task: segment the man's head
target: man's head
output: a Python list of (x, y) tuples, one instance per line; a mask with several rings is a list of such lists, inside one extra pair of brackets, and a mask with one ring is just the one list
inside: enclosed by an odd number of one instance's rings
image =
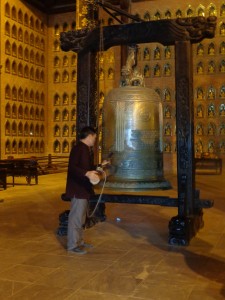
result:
[(89, 126), (85, 126), (87, 127), (82, 128), (79, 135), (79, 139), (84, 143), (90, 147), (94, 146), (96, 139), (97, 136), (96, 131), (93, 127)]

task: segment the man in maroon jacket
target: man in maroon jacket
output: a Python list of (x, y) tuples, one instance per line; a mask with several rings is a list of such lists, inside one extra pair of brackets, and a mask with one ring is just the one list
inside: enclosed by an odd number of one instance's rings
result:
[(88, 205), (88, 201), (93, 194), (94, 194), (93, 187), (91, 183), (99, 180), (98, 174), (94, 168), (92, 149), (95, 143), (96, 139), (96, 132), (94, 128), (87, 126), (82, 129), (79, 136), (79, 140), (78, 144), (73, 147), (70, 154), (69, 161), (67, 177), (66, 190), (66, 196), (71, 199), (71, 207), (69, 215), (68, 223), (67, 246), (67, 250), (79, 254), (85, 254), (86, 252), (85, 248), (89, 248), (93, 246), (92, 245), (85, 243), (83, 239), (83, 226), (85, 222), (87, 211)]

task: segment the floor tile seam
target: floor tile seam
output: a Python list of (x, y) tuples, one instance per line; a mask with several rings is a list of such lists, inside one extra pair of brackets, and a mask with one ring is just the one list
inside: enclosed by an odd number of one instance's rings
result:
[(111, 265), (109, 267), (121, 260), (122, 258), (128, 254), (134, 249), (137, 247), (132, 247), (134, 248), (127, 250), (129, 251), (122, 251), (120, 252), (125, 252), (125, 253), (114, 260), (113, 260)]
[[(75, 292), (73, 293), (76, 293), (83, 287), (87, 284), (86, 280), (83, 284), (82, 284), (77, 288), (75, 289), (69, 288)], [(88, 283), (92, 281), (93, 280), (97, 277), (99, 272), (97, 270), (96, 273), (91, 277), (92, 278), (88, 280)], [(68, 272), (68, 269), (59, 268), (60, 270), (64, 270), (64, 271)], [(38, 283), (37, 281), (37, 285), (39, 285), (48, 286), (43, 284), (38, 284)], [(52, 287), (54, 287), (53, 285)]]
[[(104, 250), (110, 249), (108, 250), (114, 250), (122, 253), (123, 252), (129, 251), (130, 249), (121, 248), (120, 246), (114, 247), (116, 246), (108, 245), (110, 246), (106, 245), (104, 247), (104, 245), (102, 246), (103, 243), (107, 243), (108, 239), (105, 241), (106, 240), (101, 241), (96, 245), (92, 248), (95, 249), (100, 249), (100, 248)], [(116, 242), (116, 239), (115, 241), (113, 237), (113, 240), (112, 238), (110, 239)]]
[[(74, 270), (78, 270), (80, 269), (76, 269), (76, 265), (71, 264), (73, 265), (70, 267), (69, 265), (68, 267), (64, 265), (59, 268), (62, 270), (68, 272), (73, 272)], [(104, 266), (103, 268), (97, 269), (93, 272), (101, 273), (99, 272), (105, 272), (103, 271), (107, 270), (108, 266)], [(84, 269), (87, 266), (88, 266), (89, 273), (90, 272), (92, 272), (92, 269), (95, 269), (95, 267), (91, 268), (93, 267), (89, 267), (89, 265), (85, 265), (84, 264)], [(81, 266), (79, 263), (79, 267)]]
[(93, 250), (103, 249), (103, 250), (107, 256), (108, 252), (106, 251), (115, 251), (113, 252), (117, 251), (116, 255), (119, 255), (119, 259), (120, 258), (127, 254), (130, 250), (129, 248), (129, 250), (125, 249), (121, 249), (114, 247), (109, 247), (101, 248), (101, 244), (99, 244), (99, 246), (94, 247)]
[[(140, 289), (142, 285), (145, 285), (147, 280), (143, 280), (145, 281), (141, 282), (139, 286), (137, 286), (130, 297), (137, 299), (144, 299), (151, 300), (155, 300), (155, 299), (147, 297), (143, 297), (135, 296), (135, 293), (139, 291), (137, 290)], [(155, 283), (149, 283), (147, 284), (154, 285), (155, 287)], [(194, 288), (194, 286), (193, 286), (191, 291), (190, 293), (191, 295), (191, 293)], [(189, 295), (188, 298), (184, 299), (181, 300), (187, 300), (189, 299)], [(174, 287), (178, 286), (174, 284)], [(190, 286), (192, 286), (191, 284)]]
[[(95, 291), (85, 288), (84, 291), (94, 292), (95, 293), (103, 295), (118, 296), (124, 299), (124, 297), (126, 297), (125, 299), (129, 299), (127, 298), (131, 297), (131, 294), (126, 294), (126, 295), (118, 293), (103, 292)], [(82, 290), (85, 285), (85, 284), (82, 286), (78, 288), (80, 289), (76, 290), (76, 292)], [(144, 297), (143, 299), (145, 299)]]
[(1, 272), (0, 273), (0, 280), (1, 278), (1, 277), (2, 272), (4, 276), (6, 274), (4, 273), (11, 270), (11, 269), (20, 265), (22, 265), (22, 263), (15, 263), (17, 264), (13, 264), (8, 268)]
[[(99, 271), (95, 271), (99, 274), (96, 275), (99, 275), (104, 272), (108, 270), (107, 269), (111, 268), (113, 265), (114, 263), (115, 265), (115, 261), (112, 262), (112, 263), (106, 266), (104, 266), (106, 267)], [(65, 269), (63, 270), (68, 271), (68, 269), (62, 266), (63, 267), (60, 269)], [(103, 261), (107, 263), (108, 261), (103, 260)], [(102, 260), (97, 260), (100, 262), (102, 262)]]
[[(34, 257), (38, 255), (44, 255), (42, 254), (47, 255), (52, 257), (57, 256), (58, 258), (58, 256), (62, 257), (60, 256), (66, 256), (66, 254), (61, 253), (63, 254), (58, 253), (58, 254), (53, 253), (49, 253), (49, 250), (47, 249), (43, 249), (45, 250), (37, 249), (39, 250), (35, 250), (34, 255)], [(63, 249), (59, 248), (60, 249), (55, 249), (58, 251), (63, 251)]]
[[(60, 249), (62, 247), (58, 244), (54, 242), (50, 243), (49, 244), (44, 241), (32, 240), (28, 240), (26, 241), (25, 241), (20, 245), (21, 247), (25, 245), (25, 246), (30, 245), (34, 246), (39, 245), (41, 244), (39, 243), (46, 244), (43, 246), (48, 247), (48, 246), (50, 247), (54, 246), (53, 247), (59, 246)], [(45, 251), (44, 249), (43, 251)]]
[[(95, 263), (100, 262), (98, 263), (102, 262), (108, 264), (109, 262), (109, 260), (102, 259), (98, 259), (91, 257), (90, 260), (91, 258), (91, 262), (97, 262)], [(69, 255), (67, 254), (66, 254), (62, 256), (67, 257), (73, 258), (73, 261), (76, 262), (76, 261), (81, 262), (81, 257), (74, 257), (74, 254)]]
[[(15, 293), (12, 295), (14, 296), (18, 295), (22, 292), (29, 287), (35, 286), (39, 286), (45, 288), (49, 287), (49, 286), (41, 284), (37, 284), (36, 282), (33, 282), (31, 283), (26, 286), (25, 286), (19, 290)], [(64, 290), (69, 290), (73, 291), (72, 289), (62, 288), (59, 289)]]
[[(152, 280), (149, 278), (147, 278), (142, 281), (144, 282), (141, 282), (141, 285), (146, 284), (153, 286), (155, 286), (157, 283), (157, 287), (161, 286), (167, 286), (175, 288), (178, 287), (182, 288), (182, 289), (187, 287), (191, 288), (198, 287), (199, 285), (198, 283), (192, 282), (194, 283), (183, 282), (178, 281), (174, 282), (174, 280), (170, 279), (162, 278), (164, 279), (160, 282), (157, 280), (156, 279)], [(181, 284), (182, 283), (182, 286)]]
[[(110, 268), (112, 267), (112, 266), (115, 262), (114, 260), (114, 262), (100, 271), (97, 271), (95, 275), (90, 279), (88, 283), (90, 283), (95, 280), (96, 277), (101, 275), (102, 274)], [(86, 281), (84, 284), (79, 287), (76, 291), (76, 292), (80, 290), (82, 290), (82, 289), (87, 283)], [(94, 291), (90, 290), (88, 290), (92, 292)], [(105, 294), (107, 293), (103, 293), (101, 294)], [(86, 288), (85, 290), (87, 290)], [(99, 293), (98, 291), (97, 293)]]
[[(49, 286), (41, 284), (37, 284), (36, 282), (32, 282), (32, 283), (24, 287), (20, 290), (16, 292), (13, 296), (14, 296), (18, 295), (29, 287), (35, 286), (33, 287), (38, 286), (44, 288), (49, 288)], [(67, 288), (69, 289), (60, 287), (59, 289), (64, 290), (70, 290), (71, 292), (74, 290)]]
[(10, 279), (5, 279), (0, 277), (0, 280), (4, 280), (3, 279), (6, 281), (13, 282), (21, 283), (25, 284), (23, 283), (27, 284), (34, 283), (30, 281), (25, 281), (23, 280), (24, 281), (20, 280), (16, 279), (18, 280)]
[[(28, 284), (14, 293), (9, 297), (13, 297), (17, 295), (22, 291), (28, 287), (29, 287), (35, 284), (36, 283), (31, 282), (33, 283), (29, 282)], [(17, 282), (19, 281), (15, 281), (13, 282)], [(19, 283), (21, 283), (20, 281)]]
[[(96, 276), (100, 275), (101, 274), (107, 270), (107, 268), (104, 268), (106, 269), (100, 271), (94, 270), (93, 269), (93, 273), (91, 277), (92, 278), (89, 278), (88, 282), (90, 282), (96, 278)], [(71, 271), (69, 270), (64, 268), (60, 268), (61, 271), (65, 271), (66, 272)], [(87, 284), (86, 280), (85, 282), (82, 286), (86, 284)], [(90, 270), (87, 272), (90, 273)]]
[[(190, 276), (188, 275), (193, 276), (195, 273), (197, 277), (198, 273), (195, 271), (191, 271), (193, 272), (188, 273), (187, 268), (183, 267), (179, 269), (178, 267), (176, 270), (173, 269), (173, 275), (175, 271), (177, 273), (174, 274), (179, 274), (183, 276)], [(155, 274), (159, 273), (158, 274), (162, 273), (163, 274), (168, 272), (171, 271), (172, 265), (171, 268), (169, 266), (166, 270), (164, 267), (164, 270), (156, 270), (156, 268), (159, 266), (156, 266), (154, 271)]]
[(208, 278), (203, 275), (201, 275), (199, 274), (197, 278), (198, 282), (198, 286), (204, 286), (206, 285), (210, 287), (211, 287), (213, 283), (214, 288), (215, 286), (215, 284), (221, 287), (225, 287), (223, 282), (218, 282), (218, 279), (213, 280), (213, 279)]
[[(182, 279), (175, 277), (177, 278), (168, 278), (164, 276), (163, 278), (163, 282), (161, 283), (160, 284), (172, 286), (181, 285), (181, 284), (187, 286), (199, 286), (200, 282), (195, 278), (186, 279)], [(146, 281), (150, 284), (155, 285), (157, 282), (158, 284), (158, 278), (154, 279), (154, 278), (151, 279), (150, 277), (145, 280)], [(154, 272), (152, 272), (152, 275), (154, 275)], [(203, 285), (205, 284), (203, 283), (202, 283)], [(158, 275), (160, 275), (159, 273)]]
[(30, 263), (23, 262), (22, 265), (29, 267), (34, 267), (45, 268), (52, 269), (53, 272), (58, 269), (62, 267), (62, 265), (54, 267), (46, 266), (35, 265)]
[(61, 267), (59, 266), (55, 267), (43, 266), (36, 265), (24, 263), (20, 263), (22, 264), (17, 264), (23, 266), (38, 268), (41, 269), (45, 270), (43, 269), (47, 269), (49, 270), (48, 274), (44, 275), (41, 276), (43, 277), (47, 276), (53, 273), (59, 269)]
[[(124, 299), (124, 295), (114, 294), (107, 292), (108, 293), (96, 291), (90, 290), (83, 290), (86, 291), (96, 294), (94, 295), (100, 295), (98, 296), (103, 295), (104, 297), (104, 295), (108, 296), (106, 295), (111, 296), (116, 296), (123, 297), (123, 298), (120, 299), (129, 300), (127, 299), (131, 296), (125, 296), (126, 298), (125, 297)], [(83, 289), (81, 288), (79, 288), (79, 289), (73, 292), (73, 294), (62, 300), (72, 300), (74, 299), (70, 297), (73, 297), (78, 292)], [(145, 300), (145, 298), (141, 298), (139, 299), (143, 299)]]
[(50, 275), (51, 275), (59, 271), (60, 269), (60, 267), (58, 267), (54, 269), (50, 272), (46, 274), (41, 276), (41, 277), (37, 279), (33, 282), (31, 283), (38, 285), (47, 287), (48, 286), (49, 286), (46, 281), (46, 284), (42, 284), (39, 282), (43, 282), (45, 279), (46, 278)]

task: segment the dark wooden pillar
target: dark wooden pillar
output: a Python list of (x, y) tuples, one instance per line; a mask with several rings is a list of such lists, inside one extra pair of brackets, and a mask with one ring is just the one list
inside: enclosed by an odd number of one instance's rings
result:
[[(77, 115), (76, 128), (77, 134), (85, 126), (96, 126), (96, 103), (97, 95), (96, 97), (97, 89), (97, 60), (96, 62), (97, 52), (95, 51), (89, 51), (85, 53), (78, 53), (77, 76)], [(94, 29), (98, 26), (98, 7), (94, 1), (84, 0), (76, 0), (76, 24), (78, 31), (82, 32), (86, 32), (90, 31)], [(70, 50), (69, 47), (66, 51)], [(76, 135), (78, 139), (78, 134)]]
[(91, 126), (96, 127), (96, 107), (97, 75), (97, 57), (96, 59), (97, 54), (94, 52), (87, 52), (85, 53), (78, 54), (77, 79), (77, 132), (79, 132), (82, 127), (87, 126)]
[(197, 193), (195, 191), (195, 179), (194, 156), (194, 116), (193, 93), (193, 71), (192, 48), (190, 41), (180, 41), (175, 43), (175, 54), (176, 58), (175, 63), (176, 99), (176, 119), (177, 141), (177, 165), (178, 201), (178, 215), (172, 218), (169, 225), (170, 232), (169, 239), (170, 244), (187, 245), (202, 224), (202, 211), (200, 208), (196, 208)]

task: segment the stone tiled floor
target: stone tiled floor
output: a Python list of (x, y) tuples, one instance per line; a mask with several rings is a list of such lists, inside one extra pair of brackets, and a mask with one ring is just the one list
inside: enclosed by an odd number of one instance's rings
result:
[[(66, 237), (57, 237), (58, 217), (59, 213), (69, 208), (69, 204), (61, 201), (60, 196), (65, 187), (66, 174), (51, 175), (41, 176), (38, 185), (26, 186), (24, 178), (15, 179), (18, 184), (14, 187), (10, 186), (4, 191), (0, 191), (0, 299), (9, 299), (46, 300), (50, 299), (69, 300), (132, 300), (136, 299), (161, 300), (171, 299), (184, 300), (198, 300), (225, 299), (225, 179), (222, 175), (210, 176), (198, 176), (196, 180), (197, 186), (201, 191), (201, 198), (215, 200), (214, 208), (204, 210), (204, 218), (205, 226), (191, 242), (188, 247), (176, 247), (167, 245), (168, 233), (168, 221), (177, 214), (177, 209), (166, 207), (126, 204), (107, 204), (107, 221), (99, 224), (85, 231), (86, 239), (96, 246), (83, 256), (66, 253)], [(176, 197), (176, 188), (172, 190), (158, 193)], [(170, 178), (175, 188), (176, 179)]]

